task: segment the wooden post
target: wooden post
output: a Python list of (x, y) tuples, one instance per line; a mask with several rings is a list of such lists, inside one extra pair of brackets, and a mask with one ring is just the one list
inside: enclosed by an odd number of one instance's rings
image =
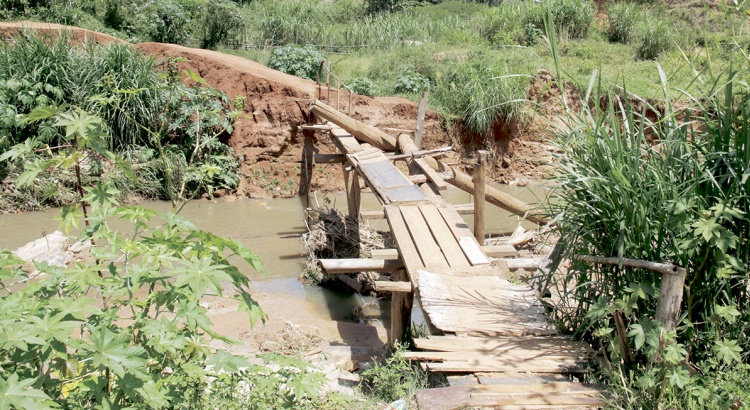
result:
[[(410, 326), (413, 301), (413, 293), (392, 292), (391, 307), (390, 344), (393, 345), (398, 341), (403, 341), (405, 332)], [(395, 282), (403, 282), (407, 281), (407, 274), (405, 270), (399, 269), (392, 274), (392, 280)]]
[(477, 162), (474, 166), (474, 172), (472, 181), (474, 185), (474, 235), (480, 245), (484, 245), (485, 241), (484, 213), (485, 191), (485, 180), (486, 164), (488, 152), (484, 150), (477, 151)]
[(336, 81), (337, 79), (336, 98), (336, 109), (339, 110), (340, 110), (340, 93), (341, 83), (337, 76)]
[(310, 207), (309, 193), (314, 167), (314, 131), (304, 130), (302, 132), (304, 137), (303, 156), (302, 160), (303, 164), (300, 177), (299, 195), (305, 197), (306, 208)]
[(321, 77), (323, 66), (325, 62), (326, 61), (321, 61), (317, 72), (317, 78), (316, 80), (318, 88), (317, 93), (317, 98), (320, 99), (322, 94), (321, 89)]
[(329, 105), (330, 103), (330, 94), (331, 90), (330, 86), (331, 66), (330, 60), (326, 65), (326, 77), (327, 93), (327, 97), (326, 101)]
[(347, 163), (343, 163), (344, 177), (347, 196), (348, 213), (350, 217), (357, 221), (359, 220), (359, 216), (361, 196), (361, 188), (358, 174), (355, 170), (351, 168), (351, 164)]
[[(543, 216), (535, 213), (532, 207), (525, 203), (510, 195), (500, 191), (490, 186), (485, 186), (485, 200), (496, 206), (514, 213), (525, 215), (525, 219), (535, 223), (545, 224), (550, 221)], [(445, 181), (471, 194), (474, 193), (475, 185), (469, 175), (441, 163), (429, 156), (423, 156), (425, 162), (439, 172), (450, 171), (450, 175), (445, 177)], [(400, 150), (405, 154), (410, 154), (419, 151), (409, 135), (401, 134), (398, 138), (398, 145)]]
[(428, 98), (428, 92), (424, 92), (420, 101), (418, 109), (418, 113), (416, 123), (415, 146), (416, 144), (417, 149), (421, 149), (421, 144), (422, 140), (424, 119), (425, 115)]
[(675, 329), (679, 321), (681, 310), (681, 305), (683, 294), (684, 284), (686, 277), (686, 269), (679, 267), (676, 274), (662, 274), (659, 298), (657, 305), (655, 317), (662, 325), (665, 330), (670, 331)]

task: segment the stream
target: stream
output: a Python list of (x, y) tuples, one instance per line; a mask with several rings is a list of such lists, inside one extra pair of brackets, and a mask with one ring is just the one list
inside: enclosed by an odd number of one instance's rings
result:
[[(296, 197), (287, 199), (242, 199), (234, 201), (192, 201), (185, 206), (181, 214), (202, 229), (218, 235), (237, 239), (257, 254), (264, 263), (267, 273), (263, 274), (253, 271), (244, 263), (238, 264), (250, 278), (254, 289), (268, 294), (305, 300), (315, 307), (317, 316), (326, 320), (354, 320), (351, 310), (374, 299), (357, 294), (351, 295), (343, 294), (318, 286), (304, 286), (296, 279), (304, 266), (306, 253), (300, 238), (307, 230), (304, 220), (305, 199)], [(58, 229), (59, 221), (55, 219), (60, 213), (59, 208), (46, 211), (0, 215), (0, 249), (14, 250)], [(488, 203), (485, 207), (485, 224), (487, 234), (508, 234), (519, 225), (518, 218)], [(346, 212), (346, 196), (342, 194), (327, 194), (317, 193), (310, 196), (311, 207), (328, 204)], [(538, 195), (545, 190), (540, 188), (519, 188), (502, 185), (496, 187), (530, 203), (539, 203)], [(451, 187), (441, 193), (448, 202), (458, 204), (471, 202), (471, 195), (456, 188)], [(379, 210), (379, 204), (373, 194), (362, 194), (362, 210)], [(138, 204), (160, 212), (169, 212), (170, 204), (165, 201), (148, 201)], [(388, 227), (386, 220), (370, 220), (370, 224), (385, 231)], [(383, 304), (383, 319), (387, 323), (390, 312)], [(474, 217), (465, 214), (464, 218), (471, 227)], [(535, 226), (524, 221), (524, 227), (529, 229)]]

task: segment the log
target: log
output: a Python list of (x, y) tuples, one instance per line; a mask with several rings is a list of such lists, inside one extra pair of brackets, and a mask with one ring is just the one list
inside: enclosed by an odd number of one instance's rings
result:
[(359, 174), (354, 170), (349, 169), (344, 165), (343, 169), (345, 185), (347, 196), (348, 213), (349, 217), (357, 221), (359, 220), (359, 216), (361, 205), (361, 187), (359, 179)]
[(310, 105), (310, 112), (319, 117), (327, 120), (337, 125), (345, 130), (359, 140), (370, 144), (385, 151), (392, 151), (396, 150), (396, 139), (382, 131), (370, 125), (361, 122), (352, 118), (325, 104), (318, 100), (313, 100)]
[[(487, 202), (513, 213), (524, 215), (525, 219), (538, 224), (545, 224), (549, 222), (548, 218), (534, 212), (533, 208), (529, 205), (508, 194), (500, 191), (490, 186), (485, 186), (485, 198)], [(432, 167), (441, 172), (445, 169), (449, 169), (452, 175), (444, 180), (472, 195), (474, 192), (474, 185), (470, 176), (447, 165), (441, 163), (432, 157), (424, 156), (424, 160)], [(405, 154), (409, 154), (419, 151), (409, 135), (401, 134), (398, 139), (399, 149)]]
[(686, 269), (682, 268), (678, 268), (677, 274), (673, 274), (663, 275), (661, 279), (659, 298), (657, 304), (655, 319), (661, 323), (663, 328), (669, 331), (674, 330), (679, 322), (681, 310), (681, 305), (683, 294), (684, 284), (686, 277)]
[(473, 196), (474, 196), (474, 236), (480, 245), (485, 245), (485, 239), (484, 213), (485, 193), (486, 186), (485, 181), (486, 164), (488, 151), (481, 150), (477, 152), (477, 162), (474, 167), (474, 174), (472, 180), (475, 188)]
[(449, 146), (438, 148), (435, 149), (425, 150), (416, 151), (412, 153), (408, 154), (404, 154), (394, 155), (387, 158), (392, 161), (403, 159), (414, 158), (418, 158), (429, 155), (443, 153), (453, 151), (453, 148)]
[(394, 271), (403, 267), (403, 263), (398, 259), (384, 259), (380, 260), (372, 259), (320, 259), (318, 262), (323, 271), (327, 274), (341, 274), (365, 272), (385, 272), (389, 273)]

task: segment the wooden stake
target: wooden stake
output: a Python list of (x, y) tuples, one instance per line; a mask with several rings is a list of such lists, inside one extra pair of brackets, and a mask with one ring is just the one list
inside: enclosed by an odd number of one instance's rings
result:
[(677, 274), (672, 274), (662, 275), (660, 287), (660, 294), (656, 309), (655, 319), (661, 323), (665, 330), (670, 331), (675, 329), (680, 319), (681, 305), (683, 294), (684, 284), (686, 277), (686, 269), (682, 268), (678, 268)]
[(359, 216), (361, 199), (361, 188), (358, 174), (354, 169), (347, 167), (346, 162), (343, 165), (344, 178), (347, 196), (348, 213), (350, 217), (357, 221), (359, 220)]
[(423, 128), (424, 120), (428, 98), (429, 92), (424, 92), (420, 101), (418, 109), (418, 113), (416, 123), (416, 127), (415, 142), (417, 149), (421, 149), (422, 138), (423, 132)]
[[(409, 328), (411, 320), (411, 314), (413, 302), (413, 293), (393, 292), (391, 302), (391, 317), (390, 336), (389, 341), (392, 346), (398, 341), (403, 341), (405, 330)], [(405, 270), (399, 269), (393, 273), (392, 280), (396, 282), (407, 282), (407, 274)]]
[(327, 96), (326, 103), (327, 101), (330, 105), (330, 94), (331, 90), (330, 85), (331, 65), (330, 60), (326, 65), (326, 78), (327, 92)]
[(485, 180), (486, 164), (488, 152), (483, 150), (477, 151), (477, 162), (474, 167), (474, 173), (472, 181), (474, 185), (474, 235), (480, 245), (484, 245), (485, 238), (484, 215), (485, 189)]

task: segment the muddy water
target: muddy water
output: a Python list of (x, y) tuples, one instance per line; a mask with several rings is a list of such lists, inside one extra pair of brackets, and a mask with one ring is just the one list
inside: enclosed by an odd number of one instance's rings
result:
[[(352, 309), (373, 299), (355, 295), (343, 295), (315, 286), (303, 286), (296, 280), (305, 262), (305, 252), (299, 237), (307, 231), (304, 222), (304, 201), (299, 198), (265, 200), (240, 200), (233, 202), (193, 201), (184, 208), (181, 214), (203, 229), (219, 235), (239, 240), (260, 256), (268, 273), (261, 275), (242, 263), (253, 284), (253, 288), (270, 294), (287, 295), (312, 302), (321, 318), (339, 320), (353, 319)], [(57, 229), (59, 210), (50, 211), (0, 215), (0, 249), (15, 249)], [(485, 225), (488, 233), (497, 234), (510, 232), (518, 226), (518, 218), (491, 205), (487, 205)], [(340, 209), (346, 210), (346, 198), (342, 194), (318, 194), (310, 197), (311, 206), (328, 203)], [(531, 203), (538, 202), (541, 189), (515, 188), (503, 186), (503, 190)], [(447, 201), (456, 204), (471, 203), (471, 195), (457, 189), (452, 188), (442, 192)], [(370, 194), (363, 194), (363, 209), (374, 210), (380, 208), (377, 200)], [(163, 212), (171, 210), (167, 202), (143, 202), (142, 206)], [(383, 219), (369, 222), (379, 229), (387, 229), (387, 224)], [(470, 226), (473, 218), (470, 214), (465, 217)]]

